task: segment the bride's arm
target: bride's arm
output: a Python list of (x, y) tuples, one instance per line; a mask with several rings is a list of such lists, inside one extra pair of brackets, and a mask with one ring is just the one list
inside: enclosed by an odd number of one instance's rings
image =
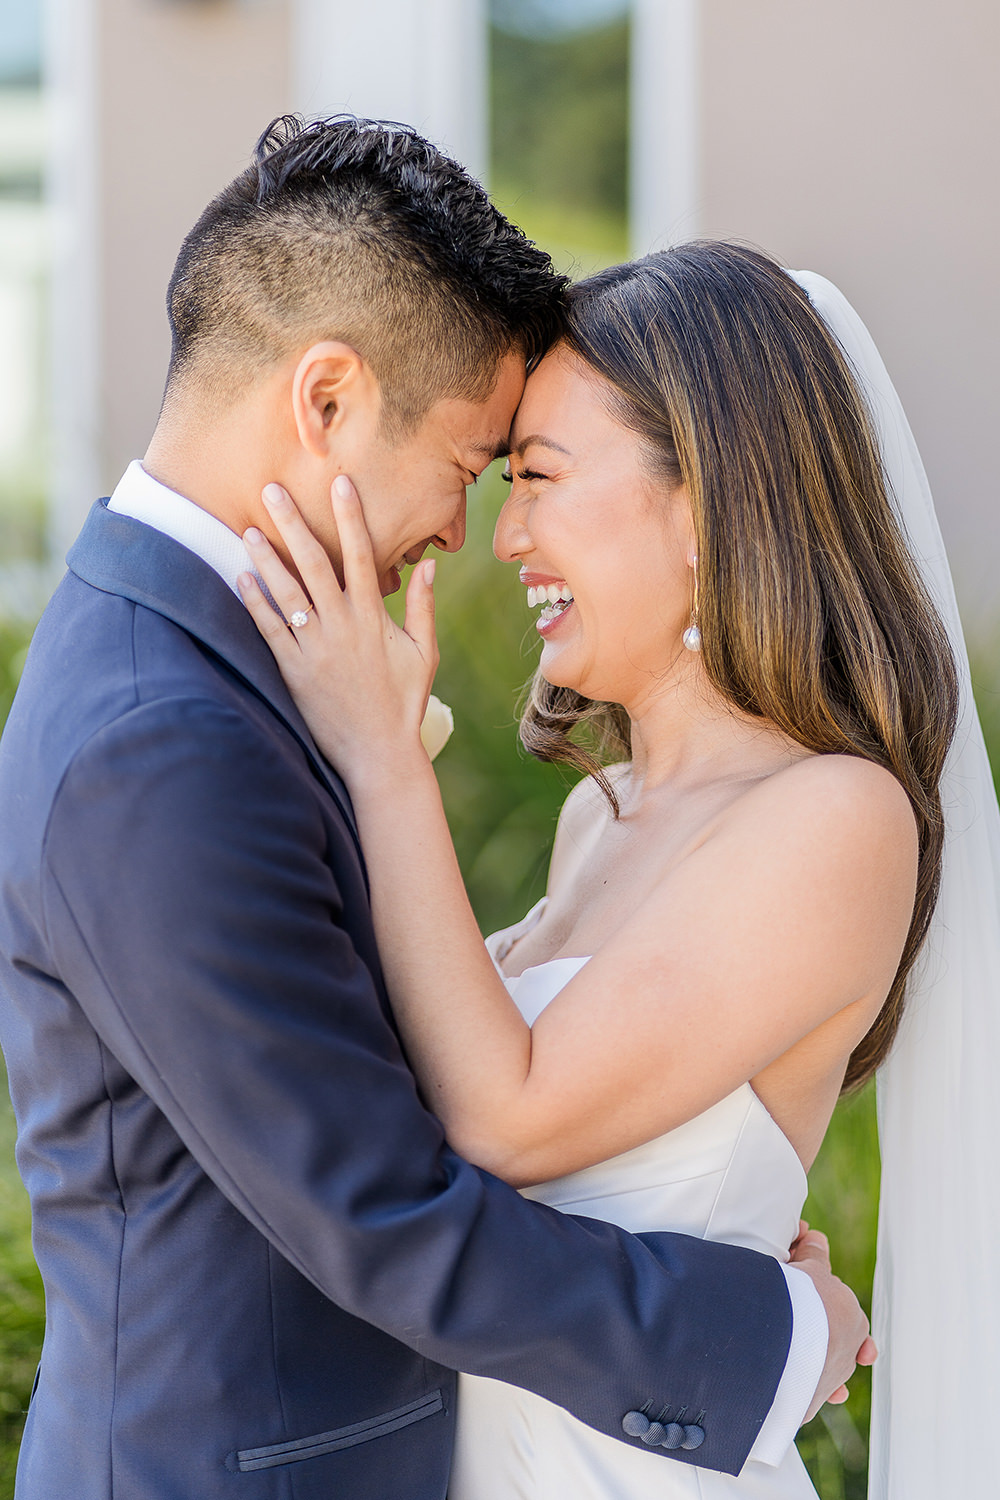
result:
[[(438, 660), (434, 630), (433, 563), (416, 566), (407, 591), (405, 629), (399, 630), (385, 611), (372, 561), (370, 542), (356, 493), (333, 497), (346, 573), (343, 593), (324, 552), (283, 492), (270, 486), (264, 497), (314, 603), (308, 625), (292, 635), (249, 577), (240, 580), (244, 597), (320, 747), (348, 785), (366, 859), (379, 952), (396, 1019), (427, 1102), (443, 1122), (453, 1145), (474, 1162), (495, 1170), (499, 1159), (490, 1144), (496, 1102), (518, 1092), (530, 1073), (531, 1034), (490, 960), (467, 896), (442, 805), (438, 782), (418, 733)], [(256, 565), (288, 618), (302, 602), (301, 591), (258, 532), (246, 538)]]
[[(914, 824), (905, 795), (891, 776), (866, 762), (826, 756), (806, 761), (744, 796), (719, 829), (647, 898), (530, 1027), (524, 1023), (486, 953), (463, 886), (431, 764), (419, 743), (419, 726), (436, 664), (430, 579), (421, 563), (411, 579), (402, 631), (383, 610), (359, 504), (353, 496), (334, 502), (346, 567), (343, 593), (323, 553), (290, 503), (271, 511), (316, 606), (307, 626), (291, 633), (252, 588), (243, 594), (318, 742), (341, 772), (351, 793), (368, 864), (377, 937), (395, 1013), (426, 1097), (463, 1155), (517, 1184), (541, 1181), (612, 1156), (696, 1116), (829, 1021), (841, 1027), (844, 1058), (871, 1019), (871, 1004), (888, 990), (908, 926), (916, 858)], [(262, 540), (249, 538), (256, 564), (287, 616), (303, 605), (302, 593)]]

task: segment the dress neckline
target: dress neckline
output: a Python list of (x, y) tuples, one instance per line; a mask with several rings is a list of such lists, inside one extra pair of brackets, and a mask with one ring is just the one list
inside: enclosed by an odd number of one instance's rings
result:
[[(488, 950), (497, 972), (506, 985), (517, 985), (526, 976), (560, 964), (574, 964), (581, 969), (594, 955), (560, 955), (537, 964), (528, 965), (516, 975), (507, 975), (500, 966), (514, 945), (537, 925), (548, 903), (548, 896), (544, 895), (519, 922), (493, 935), (487, 943)], [(754, 1106), (763, 1113), (786, 1147), (808, 1191), (808, 1176), (798, 1151), (754, 1088), (751, 1080), (747, 1080), (732, 1093), (746, 1093)]]
[(502, 965), (516, 943), (535, 928), (543, 915), (550, 898), (544, 894), (520, 921), (494, 935), (487, 943), (488, 950), (496, 968), (504, 980), (514, 982), (530, 972), (540, 970), (557, 963), (574, 963), (581, 966), (592, 958), (593, 954), (575, 955), (560, 955), (536, 964), (527, 965), (517, 975), (506, 974)]

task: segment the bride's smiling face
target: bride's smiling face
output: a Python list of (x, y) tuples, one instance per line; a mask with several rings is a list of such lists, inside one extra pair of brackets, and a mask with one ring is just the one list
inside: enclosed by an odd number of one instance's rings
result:
[(520, 560), (523, 586), (562, 597), (556, 604), (541, 603), (546, 594), (533, 596), (542, 606), (536, 625), (543, 640), (541, 671), (550, 684), (574, 689), (589, 699), (617, 702), (630, 711), (639, 710), (650, 693), (685, 656), (680, 636), (690, 621), (693, 587), (694, 535), (686, 490), (654, 478), (644, 440), (613, 416), (613, 388), (563, 344), (550, 351), (529, 378), (511, 430), (511, 491), (497, 522), (493, 548), (500, 561)]

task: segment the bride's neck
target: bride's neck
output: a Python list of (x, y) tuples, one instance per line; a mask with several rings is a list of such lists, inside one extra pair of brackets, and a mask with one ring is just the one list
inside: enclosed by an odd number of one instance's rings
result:
[(632, 752), (631, 786), (637, 795), (669, 786), (679, 792), (722, 780), (751, 779), (778, 769), (809, 753), (769, 723), (739, 711), (708, 683), (702, 671), (692, 671), (653, 690), (642, 703), (629, 706)]

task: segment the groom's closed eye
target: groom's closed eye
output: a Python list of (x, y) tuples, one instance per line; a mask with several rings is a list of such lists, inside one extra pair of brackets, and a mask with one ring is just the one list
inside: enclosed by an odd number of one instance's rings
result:
[(498, 459), (507, 457), (510, 451), (509, 443), (506, 437), (498, 437), (471, 444), (468, 451), (470, 455), (475, 455), (481, 460), (478, 468), (473, 464), (468, 465), (469, 470), (478, 476), (482, 474), (489, 465)]

